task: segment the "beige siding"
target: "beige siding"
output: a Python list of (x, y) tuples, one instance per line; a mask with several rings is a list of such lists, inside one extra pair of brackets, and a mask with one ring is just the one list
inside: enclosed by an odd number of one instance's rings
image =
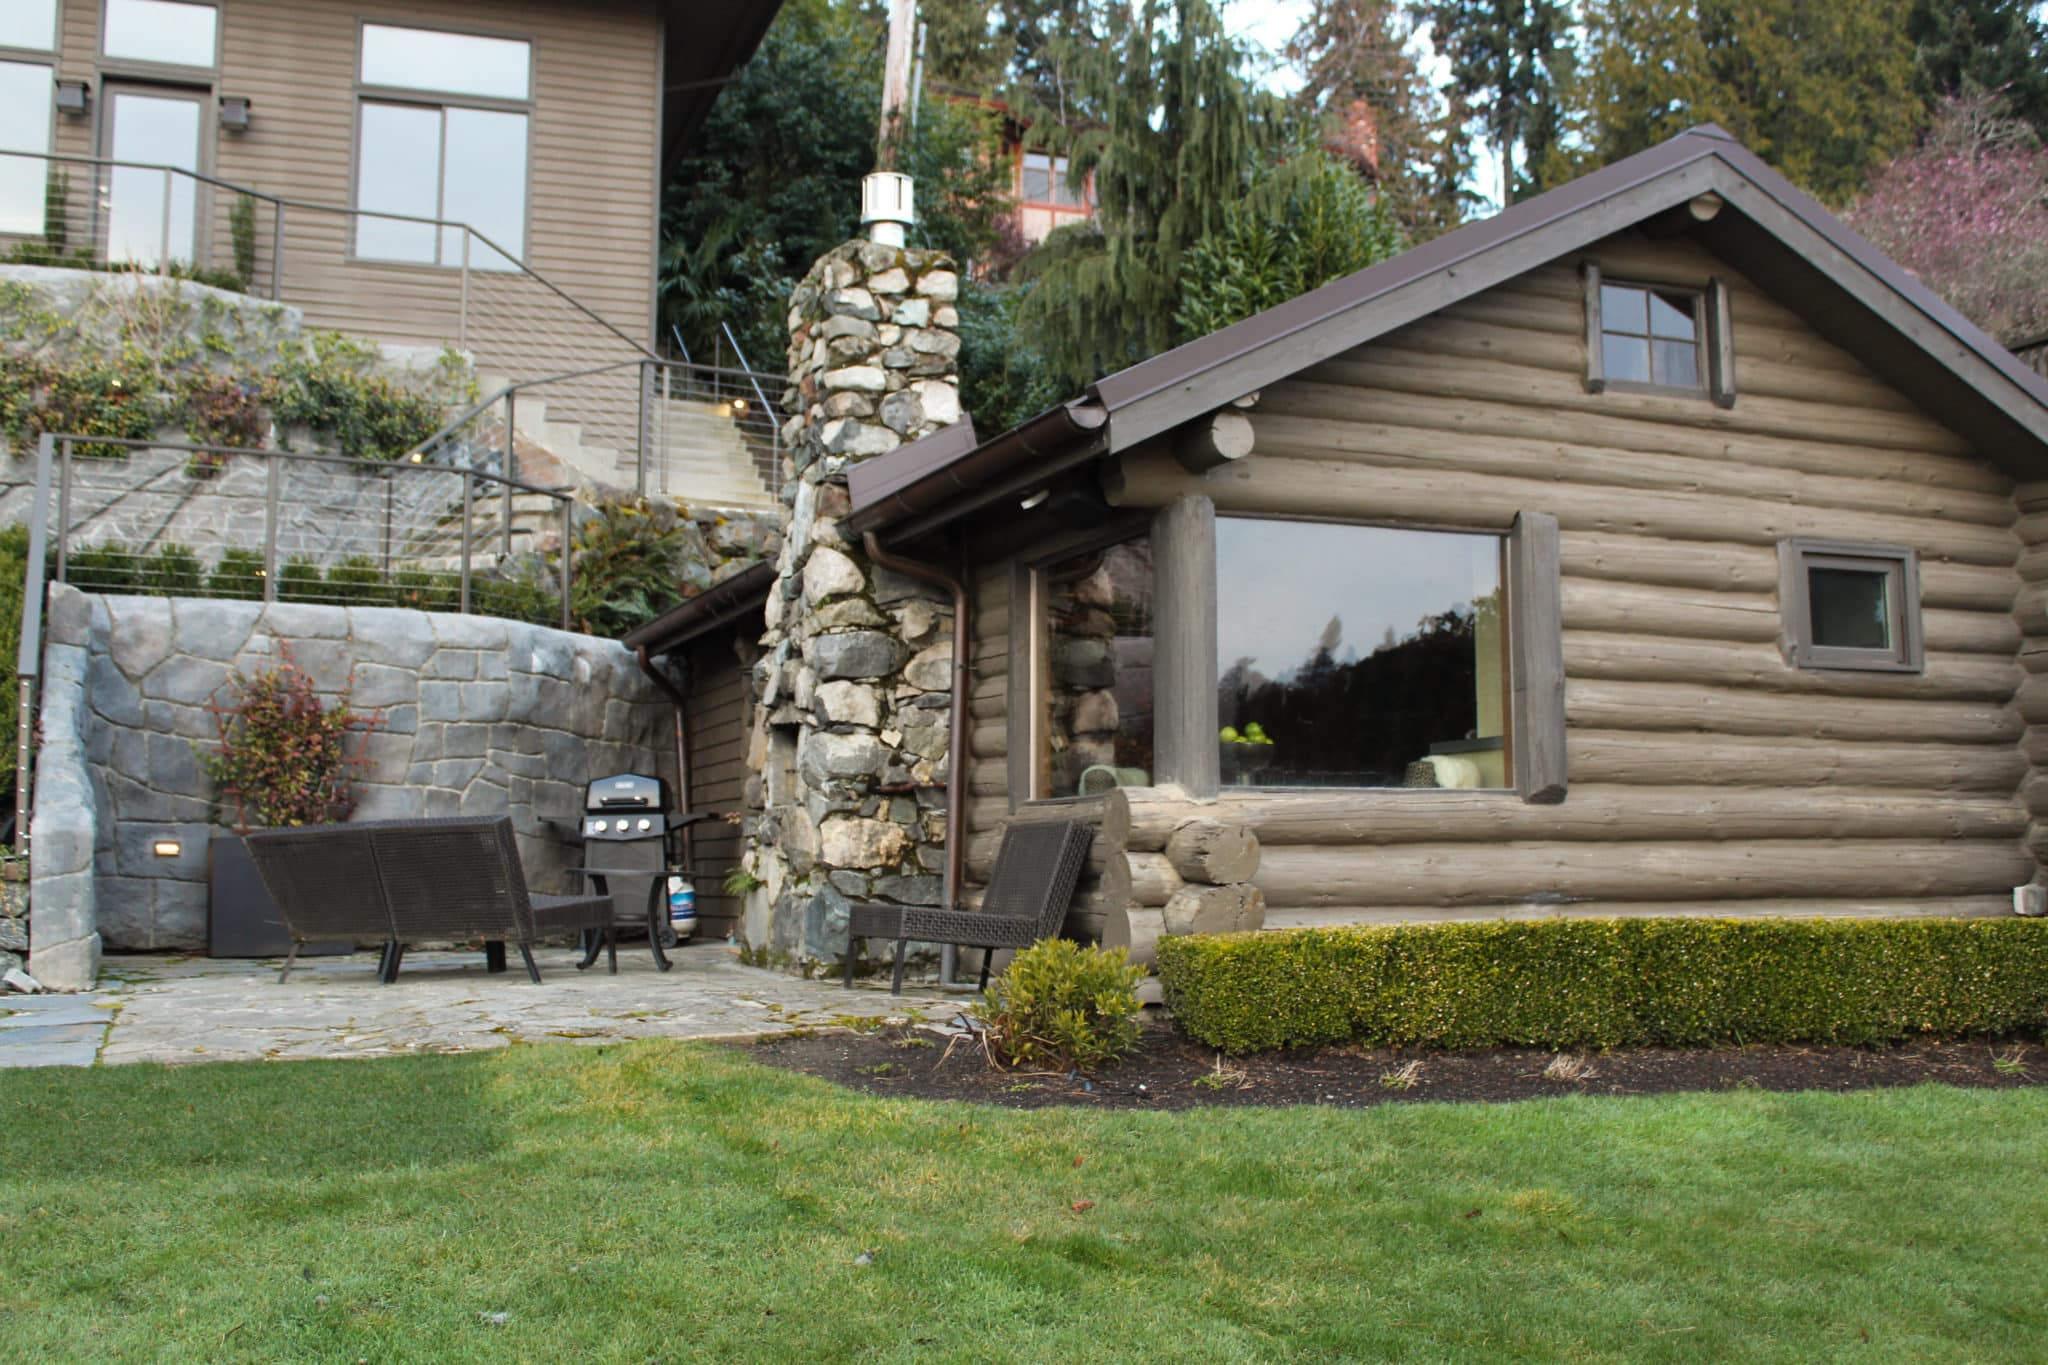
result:
[[(284, 211), (282, 294), (312, 322), (393, 342), (435, 345), (465, 342), (491, 378), (532, 378), (627, 358), (651, 339), (659, 121), (660, 21), (652, 0), (416, 0), (364, 0), (344, 6), (321, 0), (221, 0), (221, 66), (204, 92), (248, 97), (254, 113), (247, 133), (222, 132), (210, 111), (203, 120), (203, 171), (264, 193), (341, 209), (352, 204), (358, 28), (366, 19), (524, 38), (533, 43), (533, 91), (529, 129), (527, 265), (591, 315), (520, 274), (473, 272), (466, 297), (459, 269), (351, 261), (348, 215), (295, 207)], [(57, 119), (57, 151), (92, 155), (107, 105), (98, 86), (121, 71), (98, 57), (98, 0), (64, 0), (59, 76), (94, 82), (91, 116)], [(206, 265), (231, 266), (226, 192), (201, 194)], [(273, 218), (266, 204), (258, 217), (258, 287), (267, 292), (272, 270)], [(627, 377), (610, 393), (577, 397), (631, 404), (638, 382)], [(74, 242), (88, 231), (81, 208), (73, 221)], [(74, 186), (73, 203), (84, 204), (83, 186)]]
[[(1701, 285), (1717, 274), (1731, 285), (1738, 399), (1730, 410), (1702, 398), (1584, 390), (1584, 322), (1576, 261), (1559, 262), (1265, 389), (1253, 410), (1254, 454), (1199, 481), (1157, 451), (1125, 457), (1122, 500), (1148, 507), (1195, 488), (1231, 510), (1504, 530), (1518, 510), (1551, 512), (1561, 520), (1570, 795), (1560, 807), (1527, 806), (1509, 794), (1367, 792), (1232, 797), (1208, 818), (1244, 822), (1260, 836), (1268, 926), (1504, 915), (1688, 913), (2000, 914), (2035, 867), (2024, 841), (2020, 623), (2013, 614), (2020, 540), (2011, 482), (1959, 439), (1720, 261), (1687, 242), (1653, 242), (1631, 232), (1588, 252), (1608, 277)], [(1912, 545), (1922, 554), (1928, 667), (1923, 675), (1798, 672), (1780, 658), (1775, 543), (1790, 534)]]
[[(745, 750), (750, 719), (746, 675), (728, 637), (721, 635), (695, 644), (689, 652), (690, 686), (688, 716), (691, 810), (742, 811), (746, 778)], [(739, 826), (722, 821), (707, 821), (694, 826), (692, 853), (700, 918), (699, 937), (719, 939), (738, 924), (740, 902), (723, 891), (724, 878), (737, 866), (742, 849)]]

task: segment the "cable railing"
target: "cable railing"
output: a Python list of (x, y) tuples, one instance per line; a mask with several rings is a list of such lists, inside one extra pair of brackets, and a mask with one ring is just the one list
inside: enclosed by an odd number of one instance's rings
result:
[[(51, 265), (98, 269), (131, 269), (189, 279), (292, 304), (314, 325), (373, 332), (382, 339), (452, 346), (468, 354), (489, 397), (450, 425), (468, 428), (459, 441), (443, 431), (422, 463), (454, 464), (465, 452), (496, 452), (490, 467), (509, 478), (518, 472), (503, 433), (517, 429), (537, 441), (540, 423), (508, 424), (522, 394), (545, 400), (550, 423), (575, 423), (585, 466), (613, 458), (612, 481), (689, 496), (678, 483), (673, 439), (703, 414), (673, 411), (660, 401), (712, 404), (739, 429), (762, 485), (773, 495), (780, 487), (780, 429), (766, 392), (781, 379), (732, 369), (665, 360), (468, 224), (413, 215), (365, 211), (274, 195), (176, 166), (49, 153), (9, 153), (47, 165), (42, 254)], [(481, 415), (500, 402), (505, 416)]]

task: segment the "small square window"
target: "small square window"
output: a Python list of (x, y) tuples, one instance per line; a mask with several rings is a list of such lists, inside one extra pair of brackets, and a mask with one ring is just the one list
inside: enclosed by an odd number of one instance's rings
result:
[(1599, 327), (1605, 377), (1609, 382), (1694, 391), (1701, 389), (1702, 297), (1696, 292), (1670, 288), (1604, 283), (1599, 288)]
[(1794, 539), (1780, 544), (1780, 602), (1788, 661), (1800, 668), (1918, 672), (1925, 666), (1920, 624), (1916, 551), (1902, 547)]
[(1619, 282), (1604, 279), (1598, 265), (1587, 261), (1583, 266), (1588, 355), (1586, 388), (1596, 393), (1610, 389), (1710, 396), (1720, 407), (1734, 405), (1733, 359), (1727, 290), (1720, 280), (1710, 280), (1704, 289), (1674, 285)]

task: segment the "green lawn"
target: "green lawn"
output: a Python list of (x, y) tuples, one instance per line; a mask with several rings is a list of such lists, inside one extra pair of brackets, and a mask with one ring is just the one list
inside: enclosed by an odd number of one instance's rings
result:
[(2048, 1091), (1974, 1092), (1933, 1087), (1845, 1096), (1738, 1093), (1640, 1100), (1560, 1099), (1512, 1105), (1120, 1115), (1055, 1110), (1026, 1113), (861, 1098), (706, 1047), (646, 1043), (593, 1049), (561, 1045), (459, 1057), (9, 1073), (0, 1112), (0, 1353), (10, 1360), (1014, 1360), (1467, 1359), (1674, 1360), (2040, 1360), (2048, 1337)]

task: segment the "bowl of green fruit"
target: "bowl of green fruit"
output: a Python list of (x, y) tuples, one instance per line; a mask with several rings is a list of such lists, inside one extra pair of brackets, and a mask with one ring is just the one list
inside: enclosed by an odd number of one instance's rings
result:
[(1242, 730), (1234, 726), (1224, 726), (1219, 733), (1221, 779), (1228, 785), (1252, 785), (1259, 774), (1272, 763), (1275, 753), (1275, 744), (1258, 721), (1248, 723)]

